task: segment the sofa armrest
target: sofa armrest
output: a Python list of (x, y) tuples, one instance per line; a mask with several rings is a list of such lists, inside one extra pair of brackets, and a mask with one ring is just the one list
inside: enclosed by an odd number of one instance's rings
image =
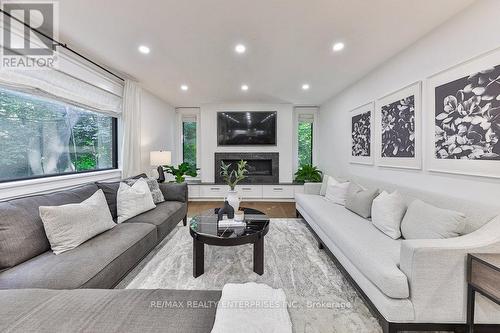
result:
[(188, 188), (187, 183), (160, 183), (159, 186), (162, 193), (166, 201), (176, 201), (188, 203)]
[(497, 217), (481, 228), (469, 234), (455, 238), (445, 239), (415, 240), (403, 240), (401, 244), (400, 268), (408, 278), (411, 302), (413, 303), (415, 314), (415, 320), (423, 322), (465, 322), (466, 314), (467, 281), (466, 276), (466, 258), (468, 253), (482, 253), (495, 252), (500, 253), (500, 217)]
[(321, 189), (322, 183), (304, 183), (304, 193), (306, 194), (310, 194), (319, 195)]

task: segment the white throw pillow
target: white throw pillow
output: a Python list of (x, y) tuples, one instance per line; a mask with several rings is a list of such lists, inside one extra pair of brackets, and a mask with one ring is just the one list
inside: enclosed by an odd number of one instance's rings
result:
[(325, 196), (326, 195), (326, 191), (327, 189), (328, 183), (331, 177), (327, 175), (324, 175), (323, 178), (320, 190), (320, 194), (321, 196)]
[(330, 177), (328, 182), (327, 191), (326, 189), (325, 199), (333, 202), (340, 205), (344, 205), (345, 207), (347, 192), (350, 183), (348, 182), (341, 183), (332, 177)]
[(464, 232), (466, 215), (452, 210), (442, 209), (426, 203), (420, 200), (415, 200), (409, 206), (401, 225), (402, 236), (406, 239), (434, 239), (458, 237)]
[(39, 211), (47, 237), (51, 246), (52, 250), (56, 255), (75, 248), (86, 241), (99, 234), (114, 227), (116, 225), (113, 220), (104, 194), (102, 190), (98, 190), (89, 198), (78, 204), (71, 204), (59, 206), (40, 206)]
[(145, 179), (141, 178), (135, 182), (132, 186), (130, 186), (123, 182), (121, 182), (117, 193), (117, 205), (118, 223), (121, 223), (131, 218), (156, 207), (154, 203), (152, 195), (148, 185)]
[(372, 209), (372, 223), (380, 230), (393, 239), (397, 239), (401, 237), (401, 231), (400, 229), (402, 220), (406, 211), (406, 205), (400, 193), (397, 190), (390, 194), (384, 191), (373, 200)]

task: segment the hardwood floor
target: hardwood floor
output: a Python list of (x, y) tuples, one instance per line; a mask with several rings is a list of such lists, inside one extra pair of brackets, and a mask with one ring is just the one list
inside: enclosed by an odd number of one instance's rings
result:
[[(295, 218), (295, 202), (258, 202), (244, 201), (241, 203), (241, 207), (253, 208), (261, 211), (267, 214), (271, 218)], [(190, 201), (188, 204), (188, 217), (192, 217), (205, 210), (213, 208), (221, 207), (223, 204), (223, 202), (211, 201)]]

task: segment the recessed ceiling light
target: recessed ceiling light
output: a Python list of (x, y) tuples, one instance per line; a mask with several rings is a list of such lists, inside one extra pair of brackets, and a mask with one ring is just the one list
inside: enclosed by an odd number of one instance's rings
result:
[(184, 84), (180, 86), (181, 90), (186, 91), (190, 88), (186, 85)]
[(245, 84), (244, 83), (241, 87), (242, 92), (243, 91), (247, 91), (249, 88), (249, 86)]
[(302, 90), (309, 90), (310, 89), (310, 85), (308, 84), (303, 84), (302, 86)]
[(245, 53), (246, 49), (245, 45), (241, 44), (239, 44), (235, 46), (235, 51), (240, 54), (241, 54)]
[(138, 47), (139, 52), (140, 52), (144, 54), (149, 54), (150, 52), (150, 48), (144, 45), (142, 45)]
[(338, 42), (334, 44), (332, 48), (333, 48), (333, 51), (337, 52), (343, 50), (345, 46), (344, 43), (340, 42)]

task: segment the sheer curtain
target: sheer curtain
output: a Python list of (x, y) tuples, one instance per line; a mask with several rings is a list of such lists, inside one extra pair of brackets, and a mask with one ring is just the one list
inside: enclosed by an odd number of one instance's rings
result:
[(126, 79), (124, 88), (122, 113), (123, 133), (122, 158), (122, 170), (124, 178), (139, 174), (141, 170), (141, 148), (140, 144), (141, 136), (141, 97), (142, 89), (137, 83)]

